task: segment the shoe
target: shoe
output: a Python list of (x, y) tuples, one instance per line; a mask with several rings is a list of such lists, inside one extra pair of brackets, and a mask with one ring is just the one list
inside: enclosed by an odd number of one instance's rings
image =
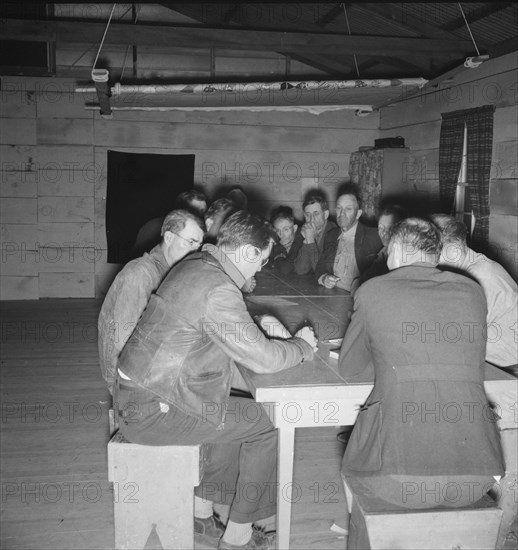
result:
[(220, 540), (225, 530), (224, 526), (214, 515), (208, 518), (200, 518), (194, 517), (194, 530), (195, 538), (201, 542), (205, 542), (207, 544), (215, 544)]
[(235, 545), (228, 543), (221, 539), (218, 546), (218, 550), (268, 550), (276, 548), (276, 532), (274, 531), (266, 532), (261, 528), (254, 526), (251, 538), (245, 545)]

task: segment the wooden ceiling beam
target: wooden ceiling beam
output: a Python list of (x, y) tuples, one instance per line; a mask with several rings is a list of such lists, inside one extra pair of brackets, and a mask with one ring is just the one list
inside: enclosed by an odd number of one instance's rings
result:
[[(105, 44), (120, 44), (142, 46), (205, 48), (217, 48), (256, 51), (276, 51), (290, 55), (321, 54), (334, 55), (358, 54), (384, 57), (405, 57), (410, 50), (413, 54), (439, 57), (471, 51), (471, 42), (466, 40), (446, 40), (394, 37), (362, 36), (299, 32), (256, 31), (161, 25), (112, 23), (105, 37)], [(15, 40), (84, 43), (100, 42), (105, 28), (105, 24), (62, 20), (35, 20), (3, 19), (0, 29), (4, 40)]]

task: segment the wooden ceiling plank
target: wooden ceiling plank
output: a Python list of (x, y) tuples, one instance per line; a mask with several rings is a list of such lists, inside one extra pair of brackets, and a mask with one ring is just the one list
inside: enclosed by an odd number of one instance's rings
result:
[(352, 64), (340, 61), (339, 62), (327, 56), (311, 55), (313, 56), (303, 56), (295, 54), (291, 54), (291, 58), (295, 60), (320, 70), (324, 71), (333, 76), (342, 77), (352, 68)]
[(343, 12), (343, 8), (340, 3), (332, 8), (315, 22), (315, 25), (319, 27), (324, 27), (337, 18)]
[[(513, 4), (510, 2), (492, 2), (470, 13), (465, 13), (468, 24), (476, 22), (492, 14), (507, 8)], [(461, 16), (443, 25), (443, 28), (447, 30), (454, 30), (462, 28), (466, 24), (463, 17)]]
[(363, 3), (354, 5), (354, 9), (363, 11), (363, 12), (372, 14), (384, 19), (393, 25), (397, 25), (401, 30), (415, 33), (419, 36), (433, 38), (451, 39), (455, 40), (459, 38), (452, 33), (444, 30), (421, 19), (408, 13), (403, 13), (406, 4), (400, 5)]
[[(386, 57), (405, 57), (410, 52), (421, 55), (446, 56), (472, 50), (471, 42), (466, 40), (441, 40), (399, 37), (356, 36), (317, 33), (295, 32), (255, 31), (227, 29), (217, 29), (206, 27), (187, 27), (160, 25), (112, 23), (105, 37), (105, 44), (147, 45), (204, 48), (211, 47), (255, 51), (277, 51), (287, 54), (359, 54)], [(71, 21), (3, 19), (1, 29), (4, 40), (50, 41), (62, 42), (87, 43), (101, 39), (105, 29), (105, 24)]]
[(489, 54), (491, 58), (497, 57), (513, 52), (518, 51), (518, 37), (516, 36), (509, 39), (504, 40), (498, 43), (491, 47)]

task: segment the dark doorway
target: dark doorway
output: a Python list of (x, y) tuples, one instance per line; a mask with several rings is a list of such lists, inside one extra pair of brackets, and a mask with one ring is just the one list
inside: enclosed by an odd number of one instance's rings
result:
[(164, 216), (174, 208), (175, 199), (177, 195), (193, 187), (195, 155), (134, 154), (109, 150), (106, 211), (106, 226), (108, 249), (108, 263), (125, 263), (135, 256), (134, 246), (139, 229), (150, 220)]

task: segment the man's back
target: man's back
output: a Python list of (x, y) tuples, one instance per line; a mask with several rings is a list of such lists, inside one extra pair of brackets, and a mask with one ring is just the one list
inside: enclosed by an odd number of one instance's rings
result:
[[(362, 308), (362, 330), (375, 337), (367, 343), (377, 368), (408, 364), (453, 363), (457, 362), (478, 365), (483, 361), (485, 349), (483, 338), (474, 343), (464, 322), (477, 322), (477, 335), (481, 335), (485, 319), (485, 299), (481, 288), (474, 282), (460, 275), (449, 272), (443, 272), (427, 263), (394, 270), (387, 274), (368, 281), (359, 289), (354, 308)], [(364, 357), (358, 356), (357, 360), (348, 361), (344, 372), (347, 377), (354, 374), (354, 365), (365, 365)], [(365, 351), (365, 347), (355, 343), (352, 348), (357, 353)]]
[(352, 473), (439, 475), (485, 474), (497, 475), (501, 467), (500, 445), (482, 385), (485, 353), (485, 331), (486, 303), (482, 289), (476, 283), (459, 274), (442, 272), (430, 264), (416, 264), (393, 270), (388, 274), (368, 281), (359, 289), (355, 299), (355, 312), (345, 338), (340, 358), (340, 372), (347, 379), (353, 380), (371, 358), (374, 364), (375, 386), (355, 427), (357, 435), (363, 434), (366, 440), (351, 439), (344, 460), (344, 471)]
[(517, 338), (518, 324), (518, 288), (516, 283), (500, 264), (491, 260), (484, 255), (468, 249), (468, 253), (470, 261), (466, 271), (482, 286), (486, 296), (488, 308), (487, 321), (488, 340), (486, 357), (488, 361), (500, 366), (518, 365), (518, 343)]
[(149, 253), (128, 263), (116, 277), (111, 286), (104, 300), (98, 319), (98, 344), (101, 370), (111, 392), (113, 388), (117, 358), (136, 325), (137, 322), (145, 308), (152, 293), (157, 288), (169, 269), (167, 262), (159, 245)]

